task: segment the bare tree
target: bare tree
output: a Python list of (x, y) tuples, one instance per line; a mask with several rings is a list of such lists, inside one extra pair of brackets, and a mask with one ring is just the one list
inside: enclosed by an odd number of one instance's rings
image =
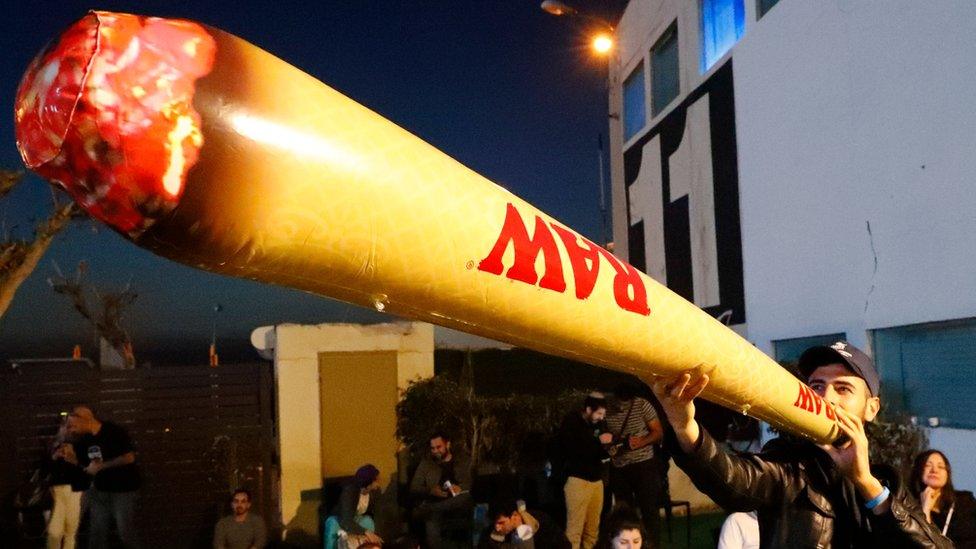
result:
[[(9, 307), (19, 287), (31, 274), (57, 234), (75, 217), (82, 213), (73, 202), (61, 203), (55, 193), (53, 200), (53, 208), (48, 218), (36, 226), (31, 241), (5, 237), (0, 242), (0, 318)], [(23, 172), (0, 170), (0, 199), (7, 195), (23, 178)]]
[[(49, 284), (55, 292), (67, 296), (76, 310), (93, 326), (98, 337), (108, 343), (124, 360), (124, 368), (133, 368), (136, 364), (130, 336), (123, 326), (123, 316), (138, 296), (129, 283), (122, 290), (115, 292), (100, 292), (85, 281), (87, 265), (83, 260), (78, 266), (73, 280), (67, 279), (55, 265), (57, 276), (47, 280)], [(89, 294), (95, 296), (96, 306), (90, 304)]]

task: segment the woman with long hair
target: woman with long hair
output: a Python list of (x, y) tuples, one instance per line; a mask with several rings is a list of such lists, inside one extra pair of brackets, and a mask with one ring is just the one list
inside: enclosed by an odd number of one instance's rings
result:
[(952, 482), (951, 466), (945, 454), (937, 450), (928, 450), (918, 455), (914, 461), (911, 475), (910, 488), (920, 502), (927, 520), (934, 525), (959, 548), (976, 548), (976, 500), (970, 491), (955, 491)]

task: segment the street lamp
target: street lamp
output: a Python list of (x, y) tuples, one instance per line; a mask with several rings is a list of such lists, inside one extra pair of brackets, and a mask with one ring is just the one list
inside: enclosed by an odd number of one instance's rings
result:
[[(611, 90), (609, 79), (611, 75), (610, 67), (611, 53), (614, 48), (614, 41), (613, 37), (614, 27), (609, 21), (598, 16), (582, 12), (577, 9), (558, 0), (544, 0), (539, 7), (544, 11), (555, 16), (566, 16), (579, 19), (596, 25), (600, 30), (593, 35), (590, 43), (592, 51), (598, 55), (607, 59), (607, 92)], [(603, 138), (601, 133), (598, 138), (599, 193), (601, 220), (601, 247), (610, 245), (608, 233), (608, 215)], [(615, 118), (614, 114), (610, 112), (610, 118)]]
[(555, 16), (566, 16), (580, 19), (594, 24), (601, 29), (593, 35), (591, 42), (591, 47), (595, 53), (601, 56), (607, 56), (614, 46), (614, 41), (612, 35), (614, 31), (614, 27), (610, 22), (603, 18), (598, 16), (583, 12), (569, 5), (557, 0), (544, 0), (539, 7), (545, 12)]

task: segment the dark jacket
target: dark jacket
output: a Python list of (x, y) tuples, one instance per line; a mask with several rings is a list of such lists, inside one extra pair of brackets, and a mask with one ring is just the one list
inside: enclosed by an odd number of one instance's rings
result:
[(887, 484), (891, 492), (889, 511), (878, 517), (864, 507), (864, 502), (851, 482), (842, 477), (828, 454), (810, 442), (781, 438), (770, 442), (762, 453), (733, 455), (721, 450), (703, 428), (699, 446), (689, 454), (684, 454), (679, 447), (674, 450), (674, 461), (689, 475), (695, 486), (728, 511), (758, 511), (761, 548), (883, 547), (889, 549), (904, 547), (952, 548), (952, 543), (927, 524), (920, 508), (893, 474)]
[(608, 456), (598, 438), (600, 432), (605, 431), (605, 426), (589, 424), (582, 416), (579, 410), (575, 410), (564, 418), (558, 432), (559, 447), (562, 454), (561, 473), (563, 477), (574, 477), (589, 481), (601, 480), (603, 472), (602, 460)]
[[(410, 492), (413, 497), (423, 500), (432, 499), (431, 492), (432, 488), (436, 486), (442, 488), (442, 481), (443, 467), (428, 456), (421, 461), (410, 484)], [(470, 491), (472, 487), (472, 481), (471, 462), (468, 456), (460, 452), (454, 452), (452, 456), (453, 470), (455, 479), (453, 483), (460, 487), (464, 491)]]
[[(972, 492), (968, 491), (954, 491), (954, 508), (952, 517), (949, 522), (949, 526), (946, 536), (953, 541), (957, 549), (976, 549), (976, 501)], [(942, 531), (948, 514), (948, 510), (931, 513), (933, 523), (940, 532)]]
[[(336, 517), (341, 529), (351, 534), (360, 535), (367, 533), (365, 529), (357, 523), (356, 519), (360, 493), (359, 485), (354, 481), (350, 481), (344, 485), (338, 501), (330, 514)], [(370, 493), (370, 497), (367, 509), (364, 514), (372, 516), (374, 514), (375, 500), (379, 491), (374, 491)]]

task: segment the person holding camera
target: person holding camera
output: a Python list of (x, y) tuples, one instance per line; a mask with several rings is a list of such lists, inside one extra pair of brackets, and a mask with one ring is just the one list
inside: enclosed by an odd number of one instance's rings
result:
[(603, 499), (602, 461), (607, 456), (603, 446), (611, 442), (612, 436), (605, 428), (606, 401), (603, 393), (589, 393), (581, 407), (574, 410), (565, 417), (558, 432), (558, 439), (563, 460), (566, 478), (564, 489), (567, 516), (566, 536), (574, 549), (590, 549), (597, 543)]
[(662, 441), (663, 429), (654, 408), (648, 400), (637, 396), (637, 387), (631, 383), (623, 383), (615, 389), (617, 404), (606, 416), (607, 430), (613, 434), (613, 441), (607, 449), (611, 456), (610, 488), (617, 505), (623, 503), (634, 509), (639, 509), (649, 545), (657, 547), (660, 536), (659, 508), (662, 501), (662, 486), (660, 468), (655, 460), (654, 445)]

